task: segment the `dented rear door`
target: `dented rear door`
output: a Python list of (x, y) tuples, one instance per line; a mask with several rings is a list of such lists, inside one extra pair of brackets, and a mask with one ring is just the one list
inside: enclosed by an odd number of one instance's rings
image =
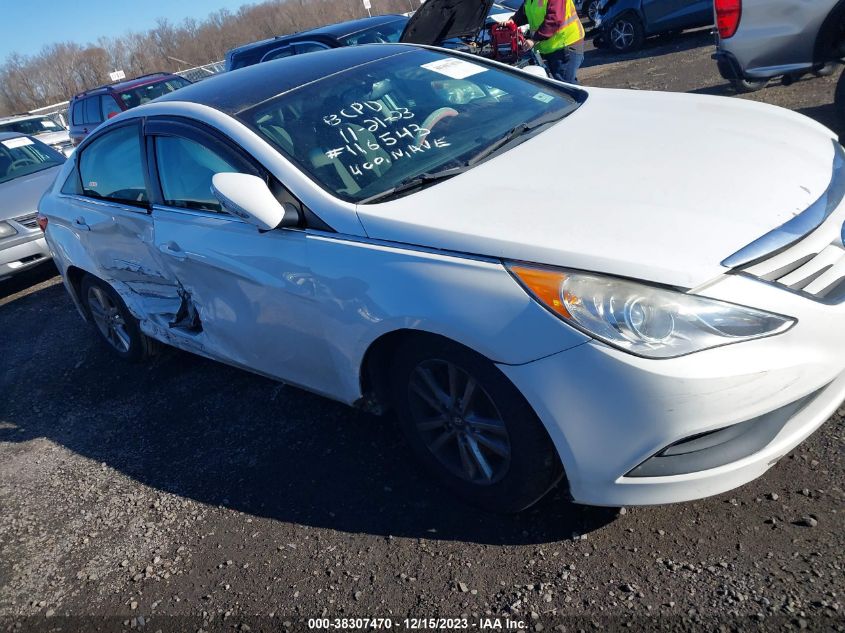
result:
[(181, 302), (177, 281), (164, 264), (155, 244), (153, 219), (151, 213), (149, 186), (140, 123), (133, 120), (126, 124), (112, 126), (84, 147), (80, 153), (77, 165), (79, 179), (76, 194), (68, 197), (70, 207), (69, 224), (90, 259), (90, 272), (110, 283), (121, 295), (130, 309), (143, 323), (151, 314), (175, 311)]

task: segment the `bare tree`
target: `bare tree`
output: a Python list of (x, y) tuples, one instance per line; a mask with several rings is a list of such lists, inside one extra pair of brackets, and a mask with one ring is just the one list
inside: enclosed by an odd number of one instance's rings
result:
[[(77, 93), (108, 82), (110, 71), (121, 69), (130, 77), (158, 71), (177, 71), (223, 59), (226, 51), (238, 45), (336, 22), (367, 16), (361, 0), (266, 0), (257, 4), (245, 5), (236, 11), (218, 10), (201, 20), (189, 18), (176, 25), (165, 17), (157, 19), (155, 27), (143, 32), (128, 32), (121, 36), (103, 37), (88, 45), (66, 42), (46, 44), (37, 54), (26, 56), (15, 53), (9, 55), (0, 67), (0, 115), (25, 111), (66, 100)], [(404, 12), (419, 4), (419, 0), (372, 0), (372, 14)]]

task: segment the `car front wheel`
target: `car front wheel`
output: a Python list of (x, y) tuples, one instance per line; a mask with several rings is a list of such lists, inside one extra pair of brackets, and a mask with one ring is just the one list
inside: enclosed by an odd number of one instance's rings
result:
[(539, 500), (561, 477), (563, 473), (554, 447), (544, 427), (519, 391), (489, 360), (463, 347), (437, 338), (413, 339), (399, 349), (392, 373), (392, 389), (400, 425), (416, 456), (440, 482), (474, 505), (496, 512), (510, 513), (522, 510)]
[(81, 284), (81, 299), (88, 317), (98, 333), (100, 338), (110, 350), (122, 358), (134, 362), (142, 360), (154, 352), (155, 342), (141, 332), (138, 322), (132, 315), (121, 298), (113, 288), (101, 280), (91, 275), (86, 275)]
[(638, 49), (643, 45), (645, 38), (643, 26), (639, 18), (632, 14), (628, 14), (614, 20), (609, 27), (607, 39), (611, 47), (617, 52), (630, 52)]

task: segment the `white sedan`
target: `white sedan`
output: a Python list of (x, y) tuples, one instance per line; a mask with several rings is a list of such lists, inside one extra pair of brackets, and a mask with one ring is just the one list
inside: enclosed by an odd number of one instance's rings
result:
[(436, 477), (471, 502), (503, 512), (525, 509), (560, 481), (579, 504), (654, 504), (688, 500), (724, 492), (758, 477), (823, 424), (845, 397), (845, 282), (843, 150), (829, 130), (797, 114), (765, 105), (716, 97), (576, 88), (458, 53), (409, 45), (372, 45), (287, 58), (211, 78), (111, 119), (83, 142), (40, 204), (48, 243), (78, 310), (116, 354), (139, 361), (162, 342), (374, 411), (393, 410), (415, 454)]

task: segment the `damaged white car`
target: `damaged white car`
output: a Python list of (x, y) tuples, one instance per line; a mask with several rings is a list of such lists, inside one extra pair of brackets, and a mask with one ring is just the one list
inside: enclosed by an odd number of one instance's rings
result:
[(476, 57), (411, 45), (376, 45), (332, 50), (265, 63), (209, 79), (113, 118), (83, 142), (40, 204), (48, 243), (78, 309), (115, 353), (139, 361), (161, 342), (376, 411), (394, 410), (415, 454), (440, 480), (474, 503), (503, 512), (529, 507), (560, 480), (576, 502), (603, 505), (652, 504), (689, 500), (729, 490), (759, 476), (824, 423), (845, 397), (845, 286), (843, 151), (830, 131), (800, 115), (765, 105), (716, 97), (573, 88)]

